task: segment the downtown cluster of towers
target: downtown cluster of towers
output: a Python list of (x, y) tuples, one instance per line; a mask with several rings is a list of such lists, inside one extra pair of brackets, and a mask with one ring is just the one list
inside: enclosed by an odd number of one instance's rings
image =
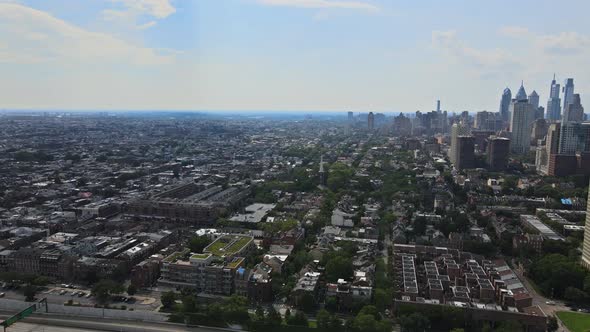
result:
[[(527, 99), (529, 104), (533, 105), (534, 110), (543, 117), (550, 121), (557, 121), (563, 119), (568, 122), (570, 114), (570, 105), (579, 104), (581, 103), (579, 94), (574, 94), (574, 82), (573, 78), (567, 78), (564, 83), (563, 90), (563, 117), (560, 94), (560, 84), (556, 82), (555, 74), (550, 87), (550, 92), (546, 110), (541, 106), (539, 106), (539, 96), (535, 90), (527, 96), (522, 83), (514, 100), (523, 100)], [(510, 121), (511, 112), (510, 109), (511, 103), (513, 102), (511, 90), (507, 87), (502, 94), (499, 111), (502, 117), (506, 122)], [(575, 120), (583, 121), (583, 111), (582, 118)]]
[[(508, 124), (511, 152), (515, 154), (528, 154), (531, 150), (531, 144), (536, 146), (535, 164), (539, 172), (545, 174), (559, 176), (590, 173), (590, 123), (583, 122), (586, 118), (579, 94), (574, 93), (574, 78), (566, 78), (562, 89), (554, 77), (551, 83), (549, 96), (546, 109), (539, 105), (539, 95), (534, 91), (527, 96), (523, 83), (513, 99), (509, 88), (505, 88), (501, 99), (499, 113), (504, 123)], [(561, 91), (563, 95), (563, 102), (560, 95)]]

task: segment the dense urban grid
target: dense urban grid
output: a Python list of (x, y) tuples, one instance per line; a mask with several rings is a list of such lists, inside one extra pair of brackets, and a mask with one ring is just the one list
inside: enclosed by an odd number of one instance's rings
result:
[(586, 312), (590, 299), (590, 223), (586, 223), (586, 242), (584, 236), (590, 164), (590, 126), (571, 77), (565, 81), (561, 103), (560, 86), (553, 78), (546, 109), (540, 106), (537, 91), (527, 95), (523, 84), (513, 99), (509, 88), (502, 93), (499, 112), (447, 112), (438, 101), (434, 111), (392, 116), (376, 113), (293, 116), (227, 116), (193, 113), (149, 113), (1, 112), (0, 117), (0, 281), (0, 310), (14, 310), (46, 298), (50, 312), (68, 315), (239, 328), (255, 331), (283, 330), (288, 331), (554, 331), (573, 311)]

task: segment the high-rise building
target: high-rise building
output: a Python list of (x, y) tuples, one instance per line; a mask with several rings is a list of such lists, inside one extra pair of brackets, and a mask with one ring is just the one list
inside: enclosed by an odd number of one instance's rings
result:
[(511, 151), (518, 154), (527, 154), (530, 150), (530, 140), (532, 125), (534, 118), (534, 111), (533, 106), (528, 101), (526, 93), (523, 84), (521, 85), (515, 99), (513, 99), (510, 105), (511, 120), (510, 124), (511, 138)]
[(504, 90), (502, 95), (500, 104), (499, 111), (504, 122), (508, 122), (510, 119), (510, 115), (509, 110), (512, 97), (511, 91), (507, 86)]
[(563, 110), (565, 110), (568, 105), (572, 103), (573, 103), (574, 99), (573, 94), (574, 96), (574, 83), (573, 78), (567, 78), (564, 83), (563, 90), (564, 95), (563, 98)]
[(510, 139), (502, 137), (490, 136), (488, 139), (487, 153), (487, 157), (488, 169), (491, 171), (501, 171), (505, 170), (507, 164), (509, 151), (510, 147)]
[(465, 169), (474, 168), (475, 164), (474, 147), (474, 140), (473, 136), (467, 135), (462, 135), (457, 137), (457, 144), (456, 148), (457, 152), (457, 158), (456, 162), (455, 167), (460, 170)]
[(469, 128), (461, 123), (454, 123), (451, 128), (451, 143), (449, 151), (449, 158), (451, 162), (456, 165), (458, 161), (459, 148), (458, 145), (458, 137), (463, 136), (469, 135)]
[(369, 112), (368, 117), (368, 129), (372, 131), (374, 128), (374, 116), (373, 112)]
[(348, 120), (349, 122), (353, 122), (354, 118), (354, 115), (352, 111), (349, 111), (348, 114)]
[(437, 100), (436, 108), (436, 112), (439, 113), (441, 112), (440, 104), (440, 100)]
[(548, 125), (547, 120), (546, 120), (542, 118), (538, 119), (535, 119), (533, 123), (531, 135), (531, 140), (535, 145), (538, 140), (539, 140), (544, 138), (547, 134), (548, 129)]
[(500, 113), (484, 111), (476, 112), (474, 127), (480, 130), (486, 130), (497, 131), (501, 130), (503, 126), (503, 122)]
[(553, 123), (549, 126), (546, 138), (546, 147), (547, 155), (548, 159), (551, 155), (558, 153), (559, 149), (559, 137), (560, 133), (561, 123), (557, 122), (558, 123)]
[(561, 119), (561, 115), (560, 96), (559, 98), (560, 92), (560, 85), (556, 83), (555, 76), (554, 74), (550, 89), (550, 96), (547, 105), (546, 113), (546, 117), (548, 120), (555, 121)]
[(590, 136), (590, 123), (572, 122), (562, 122), (558, 142), (558, 154), (570, 155), (574, 155), (577, 153), (590, 151), (590, 147), (588, 143)]
[(539, 96), (535, 90), (533, 90), (533, 91), (528, 97), (529, 103), (532, 105), (535, 110), (539, 107)]
[(394, 117), (393, 128), (394, 134), (398, 135), (399, 136), (407, 136), (411, 135), (412, 126), (412, 122), (410, 118), (408, 117), (403, 115), (403, 113), (400, 113), (399, 116)]
[(588, 200), (587, 206), (586, 217), (583, 246), (582, 253), (582, 265), (588, 269), (590, 269), (590, 200)]
[(563, 114), (563, 122), (582, 122), (584, 119), (584, 109), (581, 103), (581, 99), (579, 94), (574, 94), (572, 103), (569, 103), (565, 108)]

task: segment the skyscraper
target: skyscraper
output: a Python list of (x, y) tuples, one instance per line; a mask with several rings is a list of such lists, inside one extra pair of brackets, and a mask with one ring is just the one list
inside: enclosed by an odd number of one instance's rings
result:
[(510, 145), (510, 141), (508, 138), (493, 136), (488, 137), (487, 155), (488, 169), (491, 171), (501, 171), (505, 170), (507, 164)]
[(519, 154), (525, 154), (529, 152), (530, 148), (530, 138), (532, 126), (534, 119), (534, 111), (533, 106), (528, 101), (526, 93), (522, 82), (515, 99), (513, 99), (510, 105), (511, 121), (510, 126), (512, 147), (511, 148), (512, 152)]
[(368, 115), (368, 129), (372, 131), (374, 128), (374, 116), (373, 112), (370, 112)]
[(348, 120), (349, 122), (353, 122), (354, 118), (354, 115), (352, 111), (349, 111), (348, 114)]
[(503, 127), (501, 115), (500, 113), (484, 111), (476, 112), (475, 118), (475, 122), (474, 127), (480, 130), (484, 130), (497, 131), (502, 129)]
[(586, 220), (584, 233), (584, 237), (582, 253), (582, 265), (588, 269), (590, 269), (590, 201), (589, 199), (587, 205)]
[(460, 136), (464, 136), (469, 135), (469, 129), (464, 125), (459, 123), (455, 123), (451, 128), (451, 143), (449, 151), (449, 158), (451, 162), (456, 165), (458, 161), (459, 151), (459, 143), (458, 141)]
[(584, 119), (584, 109), (581, 103), (581, 99), (579, 94), (574, 94), (572, 103), (569, 103), (565, 108), (563, 114), (563, 122), (582, 122)]
[(436, 109), (437, 113), (440, 113), (441, 112), (440, 105), (440, 100), (437, 100), (437, 104), (435, 105), (437, 105)]
[(457, 154), (455, 167), (460, 170), (465, 169), (474, 168), (475, 164), (474, 147), (474, 137), (469, 135), (459, 135), (456, 141), (457, 143), (456, 148)]
[(559, 98), (560, 90), (560, 85), (556, 83), (555, 76), (554, 74), (550, 89), (550, 96), (547, 104), (546, 117), (549, 120), (555, 121), (561, 119), (561, 115), (560, 96)]
[(573, 100), (574, 90), (574, 83), (573, 78), (569, 78), (565, 80), (563, 90), (564, 95), (563, 100), (564, 100), (563, 105), (563, 110), (565, 110), (568, 105), (572, 103), (573, 103), (574, 99)]
[(539, 107), (539, 96), (535, 90), (533, 90), (533, 91), (528, 97), (529, 103), (532, 105), (535, 110)]
[(509, 110), (512, 97), (511, 90), (507, 87), (506, 87), (503, 92), (499, 109), (502, 119), (507, 123), (510, 119)]

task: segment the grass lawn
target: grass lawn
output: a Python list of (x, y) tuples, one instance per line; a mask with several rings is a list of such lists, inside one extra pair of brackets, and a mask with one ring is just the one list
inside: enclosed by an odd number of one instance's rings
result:
[(559, 318), (566, 326), (571, 332), (586, 332), (590, 331), (590, 314), (572, 312), (561, 311), (556, 313)]

